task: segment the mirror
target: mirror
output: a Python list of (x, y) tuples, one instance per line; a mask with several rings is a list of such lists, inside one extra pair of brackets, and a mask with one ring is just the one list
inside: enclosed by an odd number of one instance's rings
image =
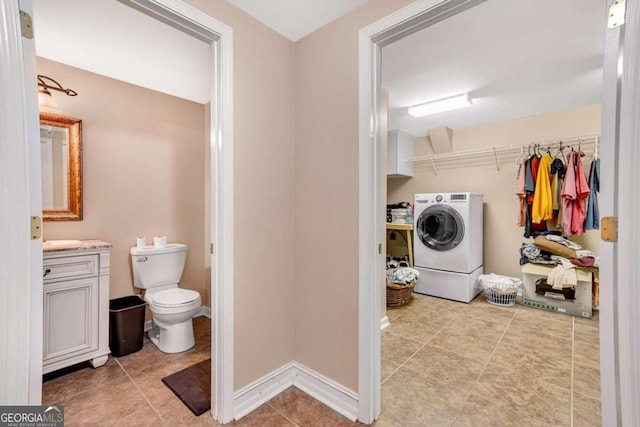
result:
[(42, 170), (42, 198), (43, 220), (59, 221), (82, 220), (82, 151), (81, 120), (45, 113), (40, 113), (40, 131)]

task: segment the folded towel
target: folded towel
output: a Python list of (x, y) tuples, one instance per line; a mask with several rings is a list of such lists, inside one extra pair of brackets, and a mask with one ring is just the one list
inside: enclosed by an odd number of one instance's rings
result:
[(557, 255), (562, 256), (568, 259), (577, 258), (576, 255), (575, 250), (567, 247), (559, 243), (549, 240), (544, 236), (537, 236), (534, 240), (534, 244), (540, 249), (551, 253)]
[(595, 265), (596, 259), (595, 257), (582, 257), (584, 258), (572, 259), (570, 260), (572, 264), (573, 264), (580, 267), (592, 267)]
[(553, 289), (560, 290), (564, 288), (571, 287), (577, 285), (577, 277), (574, 268), (566, 269), (561, 265), (556, 267), (551, 271), (547, 277), (547, 283), (551, 285)]
[(586, 250), (576, 250), (576, 258), (595, 257), (596, 255), (592, 251)]
[(567, 247), (575, 250), (579, 250), (582, 249), (582, 246), (561, 236), (549, 234), (545, 236), (547, 240), (550, 240), (561, 244)]

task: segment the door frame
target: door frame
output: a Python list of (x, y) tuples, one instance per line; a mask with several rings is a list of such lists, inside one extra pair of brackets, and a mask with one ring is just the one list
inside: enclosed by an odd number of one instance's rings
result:
[(42, 372), (42, 250), (40, 237), (31, 238), (31, 217), (41, 217), (40, 155), (36, 87), (35, 44), (33, 40), (21, 37), (20, 16), (21, 9), (33, 17), (32, 0), (11, 0), (0, 2), (0, 32), (3, 36), (0, 46), (0, 138), (0, 199), (4, 201), (0, 213), (0, 234), (3, 240), (0, 249), (0, 340), (3, 344), (0, 349), (0, 405), (39, 405), (41, 400)]
[[(0, 105), (0, 193), (11, 204), (0, 211), (0, 230), (4, 239), (0, 249), (0, 327), (0, 337), (4, 344), (0, 353), (2, 381), (0, 388), (0, 404), (40, 404), (42, 382), (42, 248), (40, 239), (30, 240), (30, 212), (35, 208), (41, 216), (39, 170), (29, 163), (39, 145), (35, 68), (35, 51), (23, 50), (19, 13), (21, 8), (33, 15), (31, 0), (0, 1), (0, 28), (6, 36), (0, 44), (0, 92), (3, 101)], [(211, 304), (213, 315), (212, 340), (212, 414), (221, 424), (233, 420), (233, 282), (233, 212), (233, 29), (179, 0), (123, 0), (123, 2), (209, 43), (211, 47), (211, 82), (210, 134), (211, 200), (212, 281)]]
[[(636, 404), (640, 399), (640, 309), (640, 289), (633, 283), (640, 283), (640, 269), (636, 266), (640, 253), (640, 227), (632, 227), (639, 220), (640, 198), (625, 198), (617, 183), (629, 182), (627, 189), (640, 189), (640, 174), (637, 167), (640, 162), (640, 147), (633, 142), (640, 140), (640, 7), (639, 0), (627, 0), (627, 12), (620, 47), (625, 53), (624, 66), (620, 73), (623, 92), (618, 85), (609, 85), (612, 76), (605, 71), (603, 106), (603, 124), (602, 161), (617, 171), (616, 180), (608, 185), (622, 196), (601, 197), (601, 210), (619, 218), (619, 241), (601, 251), (602, 277), (609, 277), (614, 285), (601, 287), (601, 370), (602, 386), (601, 390), (602, 416), (606, 425), (640, 425), (640, 410)], [(383, 220), (384, 216), (383, 171), (379, 114), (381, 98), (381, 49), (394, 41), (480, 3), (485, 0), (420, 0), (360, 30), (359, 35), (359, 363), (359, 421), (372, 423), (380, 414), (381, 335), (380, 330), (381, 305), (384, 288), (382, 281), (383, 257), (381, 250), (384, 233)], [(619, 127), (607, 136), (604, 128), (606, 121), (612, 121)], [(607, 39), (607, 53), (612, 47), (609, 33)], [(615, 89), (620, 97), (607, 95)]]
[(212, 345), (211, 354), (212, 358), (211, 411), (214, 419), (221, 423), (233, 421), (234, 363), (233, 291), (234, 275), (233, 266), (234, 262), (233, 235), (234, 224), (233, 183), (233, 32), (232, 28), (180, 0), (121, 0), (122, 2), (210, 44), (211, 71), (210, 114), (210, 164), (211, 176), (210, 187), (211, 213), (211, 273)]
[(358, 390), (359, 400), (358, 421), (369, 424), (379, 417), (381, 405), (381, 312), (382, 296), (384, 291), (382, 278), (384, 259), (382, 252), (385, 230), (385, 206), (386, 194), (383, 194), (386, 165), (381, 164), (384, 157), (381, 152), (380, 115), (382, 94), (381, 87), (381, 49), (386, 45), (474, 6), (487, 0), (420, 0), (359, 30), (359, 254), (359, 331)]
[(607, 29), (606, 40), (603, 94), (601, 167), (615, 172), (601, 174), (601, 217), (609, 216), (618, 218), (618, 239), (614, 242), (601, 242), (600, 305), (600, 348), (602, 413), (603, 425), (621, 426), (640, 425), (640, 313), (640, 269), (637, 264), (640, 254), (640, 199), (634, 195), (640, 185), (640, 173), (637, 166), (640, 161), (640, 10), (640, 0), (627, 0), (625, 22), (622, 26)]

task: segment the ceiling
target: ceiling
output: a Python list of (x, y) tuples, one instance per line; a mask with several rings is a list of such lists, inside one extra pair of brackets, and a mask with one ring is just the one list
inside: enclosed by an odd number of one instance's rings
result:
[[(417, 136), (427, 135), (429, 129), (445, 126), (455, 129), (568, 109), (601, 102), (606, 2), (599, 0), (491, 0), (404, 38), (384, 48), (382, 55), (382, 86), (388, 89), (390, 106), (389, 129), (400, 129)], [(407, 106), (468, 92), (474, 105), (465, 109), (418, 118), (408, 116)]]
[(368, 0), (248, 0), (226, 0), (230, 3), (243, 10), (250, 15), (294, 42), (299, 40), (307, 35), (367, 2)]
[[(418, 136), (426, 135), (430, 129), (444, 125), (455, 129), (568, 109), (600, 102), (604, 45), (605, 5), (601, 0), (491, 0), (404, 38), (383, 48), (382, 85), (389, 90), (390, 102), (389, 128), (403, 130)], [(36, 47), (38, 55), (107, 76), (202, 103), (208, 102), (208, 45), (112, 0), (92, 0), (90, 7), (85, 0), (33, 0), (37, 27)], [(296, 40), (368, 1), (366, 0), (228, 0), (292, 40)], [(469, 93), (475, 105), (465, 109), (416, 119), (406, 114), (409, 106), (462, 93)], [(167, 61), (167, 50), (172, 52), (172, 61)], [(150, 44), (149, 40), (163, 40)]]

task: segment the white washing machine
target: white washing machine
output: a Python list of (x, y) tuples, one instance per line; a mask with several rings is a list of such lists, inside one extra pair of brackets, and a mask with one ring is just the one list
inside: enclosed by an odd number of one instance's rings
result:
[(463, 302), (470, 302), (482, 289), (477, 277), (483, 272), (483, 206), (482, 193), (442, 193), (416, 194), (414, 208), (414, 267), (421, 272), (414, 290), (418, 293), (450, 299)]

